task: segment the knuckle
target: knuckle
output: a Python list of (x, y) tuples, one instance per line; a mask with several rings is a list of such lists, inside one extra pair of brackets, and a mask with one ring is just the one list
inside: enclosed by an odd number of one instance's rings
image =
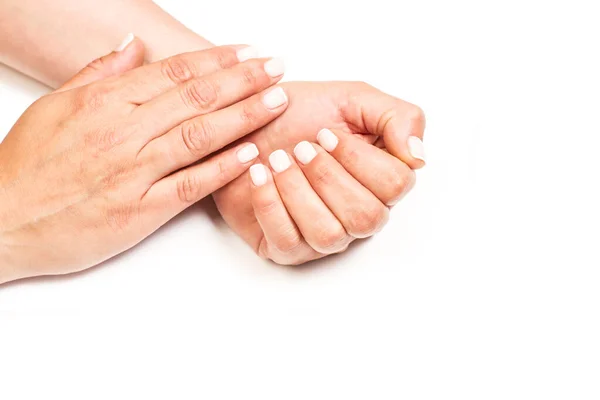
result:
[(210, 154), (216, 131), (214, 126), (208, 119), (200, 118), (195, 121), (189, 121), (182, 123), (181, 128), (182, 140), (187, 150), (194, 156), (200, 158)]
[(217, 102), (217, 89), (212, 83), (204, 79), (198, 79), (191, 82), (183, 87), (183, 103), (193, 109), (199, 111), (205, 111), (211, 108)]
[(161, 62), (161, 70), (166, 79), (176, 84), (184, 82), (190, 79), (194, 76), (193, 70), (189, 62), (185, 60), (180, 56), (174, 56), (166, 59)]
[(386, 198), (387, 196), (389, 202), (396, 202), (413, 187), (416, 179), (414, 171), (411, 170), (406, 167), (402, 167), (397, 166), (397, 167), (390, 169), (386, 184), (383, 186), (387, 188)]
[(261, 216), (268, 216), (277, 210), (280, 205), (279, 201), (277, 199), (267, 198), (258, 198), (254, 200), (254, 209), (257, 214)]
[(254, 69), (250, 67), (244, 67), (241, 72), (242, 77), (242, 81), (244, 85), (245, 86), (254, 87), (257, 85), (258, 81), (258, 77)]
[(387, 208), (379, 204), (376, 204), (359, 210), (352, 215), (348, 230), (352, 236), (359, 238), (363, 238), (371, 236), (381, 229), (383, 225), (387, 222), (389, 211)]
[(193, 203), (197, 201), (202, 197), (201, 195), (203, 188), (203, 184), (197, 176), (187, 172), (182, 175), (182, 176), (177, 183), (177, 193), (179, 201), (185, 204)]
[(237, 62), (237, 58), (234, 52), (226, 49), (222, 49), (216, 53), (214, 58), (215, 66), (219, 69), (227, 69), (233, 65)]
[(299, 234), (293, 226), (290, 226), (279, 234), (278, 236), (271, 244), (279, 253), (286, 254), (290, 254), (295, 252), (303, 244), (302, 239)]
[(106, 104), (108, 95), (107, 90), (100, 85), (96, 84), (88, 85), (78, 88), (75, 92), (75, 109), (79, 111), (84, 111), (93, 113), (102, 108)]
[(100, 57), (87, 64), (86, 69), (88, 69), (94, 71), (102, 71), (105, 67), (106, 69), (106, 61), (105, 57)]
[(387, 110), (383, 112), (377, 122), (376, 131), (377, 132), (385, 132), (386, 128), (392, 121), (398, 117), (398, 111), (395, 107), (393, 108), (387, 109)]
[(317, 247), (317, 251), (324, 254), (329, 254), (337, 252), (343, 248), (346, 244), (348, 235), (342, 226), (335, 228), (330, 228), (322, 231), (317, 238), (316, 243)]
[(406, 115), (408, 120), (410, 124), (410, 135), (421, 136), (424, 131), (426, 123), (426, 119), (424, 111), (420, 107), (411, 104), (411, 105)]
[(257, 126), (260, 121), (260, 117), (254, 107), (247, 105), (243, 105), (241, 112), (240, 117), (244, 126)]
[(215, 180), (217, 187), (221, 187), (225, 185), (231, 181), (235, 176), (234, 174), (228, 166), (226, 160), (221, 158), (216, 160), (217, 166), (217, 171), (216, 175)]
[(346, 147), (341, 158), (341, 162), (347, 169), (350, 168), (360, 165), (361, 156), (359, 151), (355, 148), (350, 148)]
[(338, 180), (336, 175), (329, 166), (323, 163), (319, 163), (314, 170), (313, 178), (315, 185), (324, 186), (329, 186), (333, 185)]

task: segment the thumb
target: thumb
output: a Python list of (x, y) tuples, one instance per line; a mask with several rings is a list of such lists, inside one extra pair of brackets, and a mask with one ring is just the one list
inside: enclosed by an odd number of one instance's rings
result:
[(90, 63), (66, 83), (55, 91), (60, 92), (83, 86), (99, 80), (118, 75), (125, 72), (143, 65), (145, 48), (142, 42), (137, 38), (133, 34), (129, 33), (120, 45), (113, 52), (96, 59)]
[(422, 110), (417, 106), (394, 97), (378, 90), (369, 85), (361, 84), (353, 88), (349, 96), (349, 100), (344, 110), (346, 122), (357, 127), (363, 132), (380, 137), (376, 144), (380, 148), (382, 138), (388, 152), (396, 157), (413, 169), (419, 169), (425, 165), (425, 156), (423, 146), (423, 138), (425, 126), (425, 118)]

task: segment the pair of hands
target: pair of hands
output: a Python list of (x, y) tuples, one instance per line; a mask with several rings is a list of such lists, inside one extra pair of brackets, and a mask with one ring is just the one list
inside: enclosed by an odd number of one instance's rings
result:
[[(303, 139), (314, 139), (317, 125), (340, 129), (338, 149), (343, 149), (350, 132), (384, 134), (388, 149), (411, 158), (405, 146), (393, 147), (385, 134), (389, 121), (407, 117), (411, 124), (422, 122), (421, 114), (395, 99), (395, 110), (386, 111), (383, 125), (378, 126), (373, 118), (364, 119), (366, 126), (355, 120), (361, 113), (352, 113), (351, 108), (359, 106), (353, 99), (365, 91), (384, 96), (370, 87), (352, 84), (288, 84), (271, 88), (282, 76), (281, 64), (277, 60), (253, 59), (239, 63), (248, 57), (249, 49), (241, 47), (224, 47), (176, 56), (155, 64), (143, 66), (143, 46), (137, 39), (124, 49), (94, 62), (64, 87), (34, 103), (18, 121), (0, 147), (1, 170), (0, 175), (0, 261), (0, 282), (30, 276), (74, 272), (94, 265), (133, 246), (185, 208), (235, 179), (239, 178), (215, 194), (215, 200), (227, 222), (263, 255), (282, 263), (300, 263), (329, 252), (334, 248), (314, 242), (309, 231), (301, 230), (299, 221), (287, 219), (278, 222), (269, 211), (297, 213), (299, 209), (285, 196), (276, 204), (277, 192), (285, 193), (285, 189), (274, 190), (270, 174), (265, 169), (267, 184), (251, 186), (242, 175), (254, 161), (260, 149), (264, 158), (274, 147), (288, 149)], [(404, 163), (391, 182), (407, 188), (414, 178), (410, 169)], [(275, 176), (276, 183), (293, 181), (287, 175), (296, 169), (291, 167)], [(296, 111), (270, 125), (288, 106), (289, 100)], [(280, 226), (299, 226), (293, 236)], [(321, 232), (328, 232), (331, 227), (323, 224)], [(305, 243), (318, 246), (319, 253)], [(291, 244), (279, 238), (284, 234)], [(387, 157), (394, 158), (372, 146)]]

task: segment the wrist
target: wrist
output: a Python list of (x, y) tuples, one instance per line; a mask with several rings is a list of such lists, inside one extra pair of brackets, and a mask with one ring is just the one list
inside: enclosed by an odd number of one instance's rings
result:
[(188, 28), (183, 24), (163, 10), (156, 4), (152, 2), (146, 3), (139, 3), (135, 5), (136, 9), (132, 10), (132, 15), (144, 15), (143, 21), (136, 21), (137, 23), (127, 28), (131, 31), (143, 41), (146, 46), (146, 60), (151, 63), (158, 61), (177, 54), (203, 50), (215, 47), (212, 43)]

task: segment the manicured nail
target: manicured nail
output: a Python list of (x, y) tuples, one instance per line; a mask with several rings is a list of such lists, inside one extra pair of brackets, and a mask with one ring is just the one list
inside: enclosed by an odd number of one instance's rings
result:
[(302, 164), (306, 165), (312, 161), (316, 157), (317, 153), (313, 145), (306, 141), (302, 141), (296, 145), (294, 149), (294, 153), (296, 157)]
[(254, 144), (250, 143), (242, 148), (237, 152), (237, 157), (240, 163), (244, 164), (249, 162), (255, 159), (259, 154), (258, 148)]
[(135, 37), (133, 33), (128, 33), (124, 40), (121, 43), (115, 50), (116, 52), (120, 52), (124, 50), (134, 39)]
[(424, 147), (423, 143), (420, 138), (414, 136), (410, 136), (408, 139), (408, 145), (409, 151), (413, 158), (415, 158), (423, 161), (424, 162), (426, 161)]
[(248, 46), (237, 51), (237, 57), (240, 63), (248, 60), (256, 58), (260, 55), (258, 49), (252, 46)]
[(284, 91), (281, 87), (277, 87), (264, 95), (262, 101), (265, 106), (269, 109), (275, 109), (283, 105), (287, 102), (287, 97)]
[(250, 173), (251, 179), (252, 181), (255, 186), (259, 187), (263, 185), (267, 182), (267, 174), (265, 166), (261, 164), (255, 164), (250, 167)]
[(284, 74), (285, 70), (285, 65), (282, 59), (277, 58), (273, 58), (265, 63), (264, 65), (264, 69), (267, 74), (271, 77), (277, 77)]
[(322, 129), (317, 136), (317, 140), (319, 143), (326, 151), (331, 152), (337, 147), (339, 141), (335, 134), (331, 130), (327, 129)]
[(271, 166), (275, 172), (279, 173), (284, 171), (290, 167), (291, 163), (289, 157), (285, 151), (280, 149), (273, 152), (269, 157), (269, 161)]

